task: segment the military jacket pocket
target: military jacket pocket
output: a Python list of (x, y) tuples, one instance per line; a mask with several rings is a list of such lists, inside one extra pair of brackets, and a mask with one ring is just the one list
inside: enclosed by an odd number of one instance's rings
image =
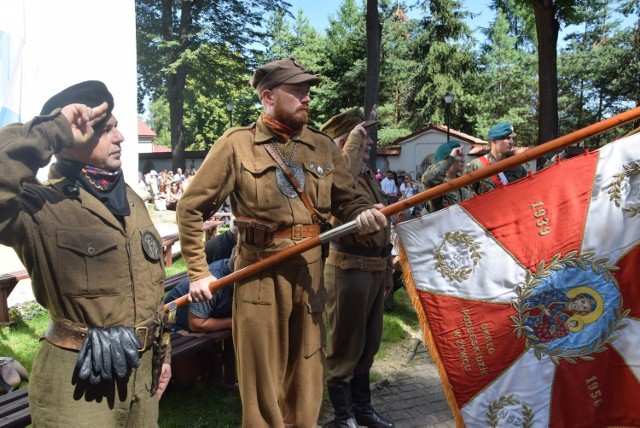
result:
[(62, 293), (66, 295), (82, 295), (89, 296), (96, 295), (116, 294), (121, 281), (122, 272), (128, 272), (128, 266), (120, 264), (126, 263), (126, 257), (119, 257), (118, 250), (118, 236), (112, 231), (80, 230), (74, 229), (58, 229), (56, 233), (58, 250), (58, 266), (57, 273)]
[(284, 202), (282, 198), (287, 198), (279, 191), (276, 181), (276, 172), (277, 166), (271, 158), (255, 158), (242, 161), (242, 170), (240, 191), (244, 201), (252, 210), (261, 210), (280, 207)]
[(305, 189), (317, 210), (321, 212), (329, 212), (331, 207), (331, 190), (333, 182), (333, 175), (334, 165), (332, 162), (310, 161), (308, 160), (302, 163), (305, 171), (305, 177), (310, 179), (308, 183), (305, 183)]

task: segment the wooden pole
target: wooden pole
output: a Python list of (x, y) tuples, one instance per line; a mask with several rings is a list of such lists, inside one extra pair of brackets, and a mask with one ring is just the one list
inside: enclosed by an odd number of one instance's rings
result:
[[(418, 204), (422, 203), (501, 172), (560, 149), (609, 130), (640, 117), (640, 106), (548, 142), (521, 153), (461, 176), (455, 179), (424, 191), (409, 198), (395, 203), (380, 210), (387, 217), (402, 211), (409, 209)], [(315, 237), (308, 239), (251, 265), (236, 271), (225, 277), (213, 282), (209, 286), (212, 293), (227, 285), (253, 275), (322, 244), (326, 243), (357, 230), (354, 220)], [(189, 302), (186, 295), (164, 305), (167, 312), (169, 304), (175, 303), (179, 307)]]

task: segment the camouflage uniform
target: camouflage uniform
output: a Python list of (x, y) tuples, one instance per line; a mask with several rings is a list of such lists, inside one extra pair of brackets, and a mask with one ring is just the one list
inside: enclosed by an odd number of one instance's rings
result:
[[(428, 201), (427, 206), (427, 211), (431, 213), (442, 209), (448, 206), (455, 205), (472, 197), (476, 194), (471, 186), (466, 186)], [(448, 181), (446, 174), (454, 162), (453, 157), (448, 156), (441, 161), (431, 165), (427, 169), (422, 175), (421, 180), (426, 189), (434, 187)]]
[[(476, 194), (480, 195), (489, 192), (497, 187), (492, 177), (487, 177), (471, 185)], [(524, 166), (520, 165), (504, 172), (507, 182), (510, 183), (526, 176), (527, 172)], [(479, 158), (471, 161), (469, 165), (463, 170), (463, 174), (478, 170), (485, 166)], [(491, 165), (497, 161), (490, 152), (489, 154), (485, 155)]]

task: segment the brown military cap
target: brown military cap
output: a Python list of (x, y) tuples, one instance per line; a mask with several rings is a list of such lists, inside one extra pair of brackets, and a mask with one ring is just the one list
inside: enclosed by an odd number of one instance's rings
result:
[(368, 127), (379, 122), (375, 120), (366, 120), (364, 116), (359, 108), (352, 108), (329, 119), (320, 129), (323, 132), (327, 134), (334, 139), (354, 129), (359, 123), (365, 122), (364, 126)]
[(292, 57), (271, 62), (257, 69), (249, 83), (252, 87), (256, 89), (259, 95), (265, 90), (272, 89), (281, 84), (298, 84), (307, 83), (311, 85), (316, 85), (320, 83), (322, 79), (317, 75), (310, 74), (306, 70), (296, 63)]

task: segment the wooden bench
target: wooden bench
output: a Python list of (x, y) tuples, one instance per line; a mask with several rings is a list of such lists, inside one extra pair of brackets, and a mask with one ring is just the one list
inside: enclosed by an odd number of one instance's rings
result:
[[(234, 388), (236, 384), (236, 369), (235, 354), (232, 337), (231, 330), (227, 329), (213, 332), (203, 333), (198, 333), (183, 331), (176, 332), (171, 335), (172, 361), (192, 355), (198, 351), (203, 350), (207, 350), (213, 360), (212, 367), (213, 371), (208, 380), (216, 385), (228, 388)], [(181, 272), (165, 279), (164, 284), (165, 293), (169, 291), (183, 280), (187, 278), (187, 272)]]
[(31, 424), (31, 419), (28, 400), (28, 388), (22, 388), (5, 394), (0, 396), (0, 428), (20, 428), (25, 427)]
[[(162, 236), (162, 241), (161, 243), (163, 256), (165, 261), (165, 266), (168, 267), (172, 266), (172, 261), (173, 257), (172, 248), (173, 244), (179, 240), (179, 233), (176, 232), (168, 235)], [(225, 223), (219, 220), (210, 220), (203, 222), (202, 228), (205, 241), (218, 234), (218, 228)]]
[(7, 273), (0, 275), (0, 325), (11, 326), (15, 325), (15, 322), (11, 322), (9, 318), (9, 312), (8, 297), (19, 281), (29, 278), (29, 276), (26, 270)]

